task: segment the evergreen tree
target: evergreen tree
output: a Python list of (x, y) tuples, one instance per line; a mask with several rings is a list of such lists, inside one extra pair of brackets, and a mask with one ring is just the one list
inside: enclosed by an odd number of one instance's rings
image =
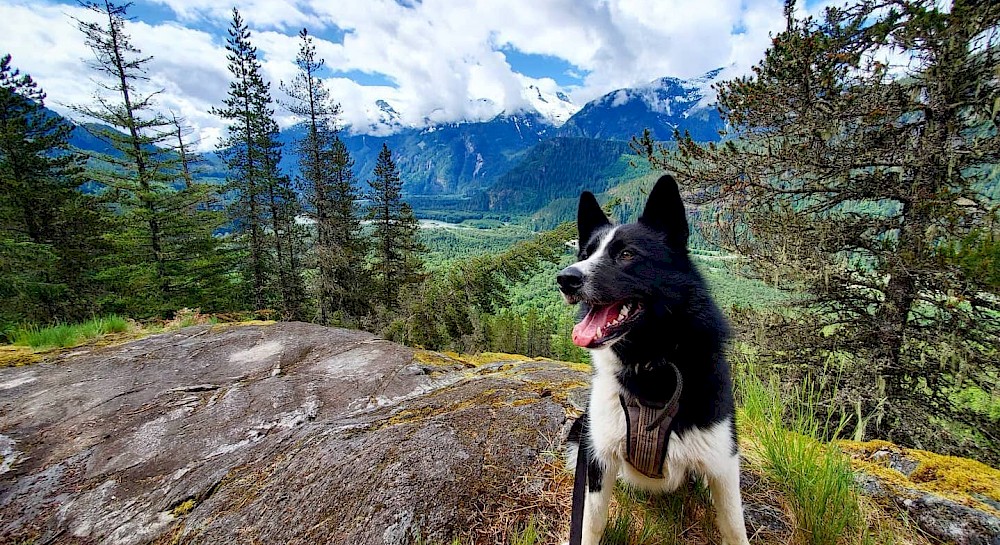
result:
[(99, 23), (77, 19), (77, 24), (94, 54), (93, 68), (105, 78), (96, 96), (97, 106), (75, 106), (77, 111), (113, 129), (95, 128), (98, 137), (107, 140), (114, 151), (93, 157), (96, 166), (89, 171), (89, 177), (103, 186), (103, 197), (115, 215), (114, 257), (99, 274), (115, 293), (106, 303), (112, 309), (135, 315), (157, 314), (190, 304), (189, 292), (193, 281), (222, 280), (217, 276), (204, 276), (203, 260), (215, 261), (217, 243), (212, 234), (221, 224), (221, 218), (211, 213), (201, 213), (194, 205), (204, 199), (208, 188), (178, 185), (180, 174), (177, 155), (169, 148), (170, 121), (154, 110), (155, 91), (144, 91), (137, 87), (147, 80), (146, 67), (152, 57), (142, 55), (125, 31), (128, 4), (119, 5), (107, 0), (82, 4), (105, 22)]
[(301, 318), (303, 313), (304, 292), (300, 259), (301, 231), (294, 222), (300, 208), (289, 178), (281, 175), (278, 168), (281, 156), (281, 144), (277, 141), (278, 127), (274, 120), (269, 84), (263, 79), (256, 49), (250, 42), (250, 31), (235, 7), (227, 45), (230, 72), (234, 76), (222, 108), (213, 108), (213, 113), (230, 121), (228, 137), (219, 144), (218, 151), (230, 169), (228, 188), (236, 195), (229, 212), (235, 228), (244, 242), (249, 259), (242, 273), (253, 309), (262, 310), (279, 301), (285, 318)]
[[(278, 171), (277, 162), (280, 158), (280, 154), (269, 160), (268, 170), (271, 173), (267, 181), (267, 211), (270, 220), (271, 238), (276, 256), (278, 289), (281, 296), (282, 318), (288, 320), (300, 320), (305, 318), (306, 295), (303, 274), (302, 256), (305, 252), (304, 245), (305, 236), (304, 228), (297, 223), (296, 219), (303, 210), (292, 185), (291, 179)], [(277, 140), (278, 128), (275, 122), (269, 137)]]
[(325, 60), (316, 58), (315, 46), (307, 30), (300, 31), (301, 44), (296, 60), (299, 71), (290, 84), (281, 87), (291, 99), (285, 105), (288, 110), (302, 119), (304, 134), (296, 143), (301, 174), (300, 183), (308, 205), (306, 212), (314, 222), (316, 230), (314, 257), (318, 267), (317, 296), (321, 323), (330, 323), (337, 311), (356, 317), (368, 311), (364, 275), (362, 266), (367, 248), (361, 234), (360, 220), (355, 202), (358, 197), (353, 178), (353, 162), (344, 144), (338, 137), (337, 119), (340, 113), (340, 105), (333, 101), (318, 74)]
[[(787, 29), (777, 36), (753, 75), (720, 85), (718, 101), (731, 129), (728, 142), (705, 146), (680, 137), (678, 156), (656, 154), (648, 140), (637, 145), (659, 165), (676, 168), (687, 182), (693, 199), (714, 205), (716, 241), (751, 258), (747, 262), (763, 277), (806, 294), (797, 311), (774, 317), (773, 354), (788, 354), (786, 364), (805, 364), (835, 388), (834, 411), (854, 418), (856, 437), (885, 437), (904, 444), (995, 453), (1000, 437), (1000, 424), (984, 411), (961, 400), (978, 392), (997, 391), (1000, 312), (995, 284), (962, 263), (961, 255), (974, 255), (991, 205), (983, 194), (992, 165), (1000, 161), (999, 117), (1000, 3), (956, 0), (948, 13), (929, 0), (893, 0), (827, 9), (823, 20), (795, 18), (793, 2), (786, 3)], [(880, 60), (887, 51), (898, 51), (911, 61), (906, 74)], [(948, 433), (957, 423), (968, 426), (963, 441)], [(835, 370), (828, 365), (850, 353), (854, 362)]]
[(229, 87), (229, 96), (223, 101), (224, 107), (212, 109), (213, 113), (229, 121), (228, 136), (218, 144), (217, 151), (230, 170), (226, 189), (235, 195), (228, 211), (233, 227), (246, 249), (248, 259), (242, 270), (248, 301), (255, 310), (267, 309), (273, 300), (267, 293), (272, 266), (265, 239), (264, 197), (266, 193), (268, 171), (265, 165), (265, 157), (277, 144), (260, 139), (269, 98), (266, 86), (260, 74), (260, 66), (255, 49), (250, 42), (250, 32), (235, 7), (227, 45), (228, 68), (233, 77)]
[(220, 186), (196, 180), (194, 167), (200, 160), (199, 155), (191, 150), (191, 144), (185, 140), (190, 130), (185, 128), (183, 121), (171, 114), (171, 139), (177, 139), (169, 147), (175, 155), (172, 162), (173, 193), (164, 198), (165, 213), (173, 213), (172, 219), (164, 224), (165, 247), (172, 249), (167, 267), (171, 280), (172, 308), (199, 308), (207, 312), (217, 312), (229, 310), (239, 303), (233, 299), (231, 276), (236, 267), (233, 253), (217, 235), (227, 221), (221, 206)]
[(0, 60), (0, 302), (0, 320), (47, 322), (76, 319), (93, 303), (95, 288), (90, 280), (94, 256), (101, 254), (103, 246), (97, 238), (103, 221), (93, 200), (77, 191), (81, 181), (82, 157), (71, 151), (68, 142), (73, 126), (64, 119), (44, 109), (45, 94), (28, 75), (23, 75), (11, 65), (11, 55), (4, 55)]
[(417, 239), (419, 227), (411, 207), (402, 200), (402, 182), (388, 146), (384, 143), (373, 172), (374, 177), (369, 183), (371, 190), (370, 197), (371, 203), (367, 217), (373, 223), (374, 255), (372, 266), (378, 300), (389, 310), (397, 309), (400, 290), (420, 281), (422, 263), (418, 253), (424, 250)]

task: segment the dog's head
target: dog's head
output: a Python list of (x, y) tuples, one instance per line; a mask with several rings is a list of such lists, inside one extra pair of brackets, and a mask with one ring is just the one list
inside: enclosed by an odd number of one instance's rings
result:
[(588, 348), (607, 347), (637, 330), (650, 327), (655, 321), (674, 312), (683, 302), (692, 282), (692, 267), (687, 250), (689, 231), (684, 208), (676, 182), (670, 175), (659, 178), (650, 194), (642, 214), (637, 223), (622, 225), (612, 224), (602, 210), (592, 193), (586, 191), (581, 195), (578, 212), (579, 261), (561, 271), (556, 278), (566, 303), (583, 303), (586, 314), (573, 330), (573, 343)]

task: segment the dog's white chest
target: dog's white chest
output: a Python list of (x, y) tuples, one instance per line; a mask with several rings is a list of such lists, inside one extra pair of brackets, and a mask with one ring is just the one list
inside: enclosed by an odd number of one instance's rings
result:
[(620, 365), (610, 350), (592, 351), (596, 371), (592, 383), (589, 409), (591, 431), (590, 435), (594, 452), (604, 467), (620, 467), (619, 477), (630, 484), (651, 491), (673, 491), (685, 482), (690, 471), (705, 475), (706, 467), (729, 462), (733, 456), (731, 450), (731, 421), (724, 421), (705, 429), (695, 428), (686, 430), (682, 437), (671, 432), (663, 470), (664, 478), (660, 479), (649, 478), (636, 470), (625, 461), (627, 434), (627, 421), (619, 399), (620, 387), (615, 375)]

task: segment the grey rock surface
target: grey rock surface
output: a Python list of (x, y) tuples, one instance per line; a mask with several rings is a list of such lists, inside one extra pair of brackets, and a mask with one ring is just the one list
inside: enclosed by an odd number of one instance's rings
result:
[(1000, 545), (1000, 518), (993, 515), (932, 494), (921, 494), (914, 498), (895, 497), (896, 501), (905, 508), (913, 521), (926, 533), (946, 543), (952, 543), (956, 545)]
[[(925, 534), (940, 542), (958, 545), (1000, 545), (1000, 517), (988, 511), (967, 506), (953, 500), (900, 484), (906, 480), (886, 481), (875, 475), (859, 473), (854, 478), (860, 490), (886, 504), (890, 504), (907, 515), (908, 519)], [(920, 465), (919, 461), (908, 455), (899, 448), (877, 450), (868, 457), (878, 462), (908, 478)], [(979, 500), (991, 506), (993, 501), (982, 495)]]
[(147, 543), (300, 543), (401, 544), (416, 541), (447, 542), (458, 536), (490, 535), (490, 517), (519, 502), (547, 450), (555, 449), (573, 406), (585, 400), (586, 371), (557, 362), (516, 359), (480, 362), (414, 351), (363, 333), (293, 322), (262, 326), (197, 326), (116, 346), (81, 350), (63, 361), (0, 370), (0, 543), (34, 539), (36, 543), (138, 544)]

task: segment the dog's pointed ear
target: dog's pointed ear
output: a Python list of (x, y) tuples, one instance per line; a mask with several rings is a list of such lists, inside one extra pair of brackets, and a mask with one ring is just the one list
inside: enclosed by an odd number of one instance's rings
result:
[(672, 176), (664, 175), (657, 181), (649, 195), (639, 222), (666, 235), (667, 242), (670, 247), (677, 250), (686, 250), (689, 230), (683, 202), (680, 196), (678, 185)]
[(579, 242), (582, 248), (584, 244), (588, 241), (595, 230), (602, 226), (610, 224), (610, 222), (598, 203), (594, 195), (588, 191), (584, 191), (580, 197), (577, 219)]

